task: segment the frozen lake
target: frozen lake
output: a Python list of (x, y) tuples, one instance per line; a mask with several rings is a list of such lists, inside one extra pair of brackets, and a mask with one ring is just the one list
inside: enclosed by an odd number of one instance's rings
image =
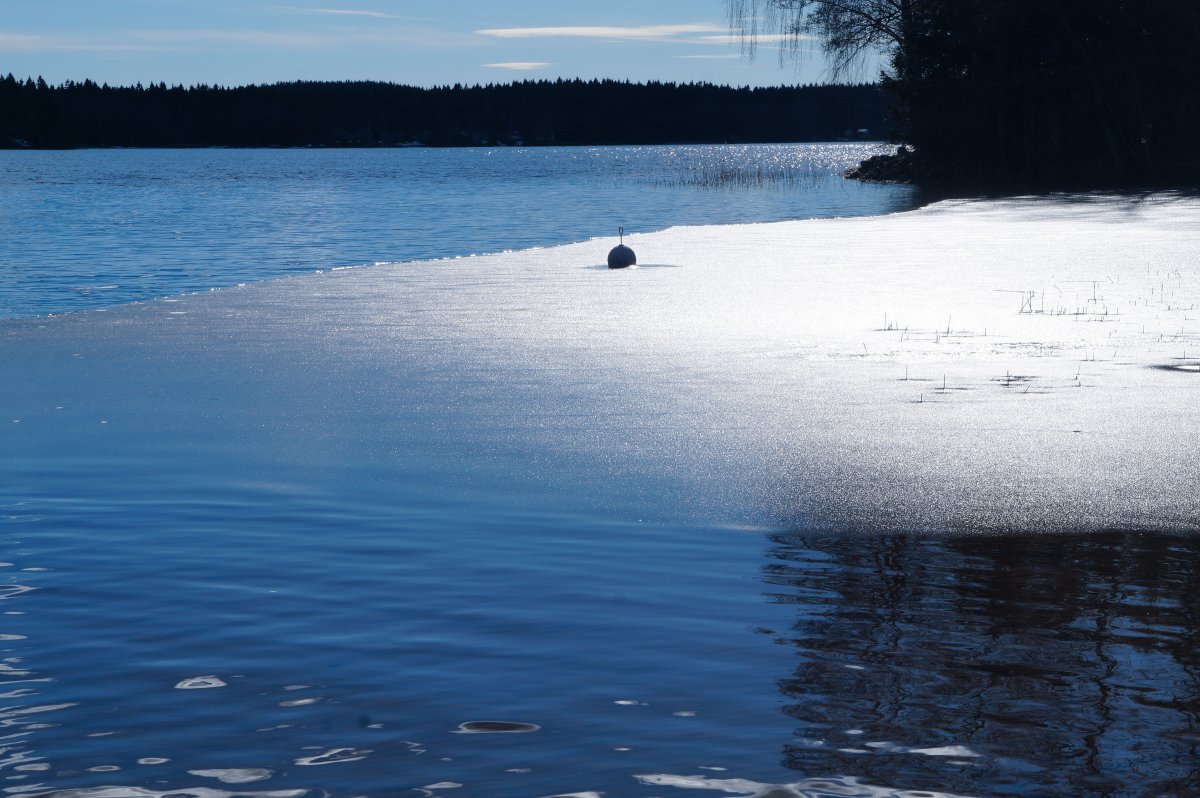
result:
[(120, 307), (0, 322), (0, 541), (0, 676), (6, 737), (0, 768), (7, 794), (80, 798), (372, 796), (859, 796), (863, 798), (1023, 795), (1188, 796), (1200, 757), (1200, 514), (1194, 494), (1200, 240), (1195, 199), (1152, 197), (946, 203), (881, 217), (667, 230), (630, 237), (642, 266), (615, 272), (602, 267), (609, 240), (481, 257), (326, 272)]

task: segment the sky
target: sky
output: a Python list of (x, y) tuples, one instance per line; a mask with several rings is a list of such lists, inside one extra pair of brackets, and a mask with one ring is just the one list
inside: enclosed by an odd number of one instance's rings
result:
[(777, 46), (767, 41), (753, 59), (744, 56), (737, 36), (731, 35), (722, 0), (374, 0), (0, 0), (0, 75), (43, 77), (52, 84), (88, 78), (113, 85), (144, 83), (239, 85), (297, 80), (379, 80), (420, 86), (506, 82), (525, 79), (598, 78), (711, 83), (754, 86), (822, 82), (828, 78), (817, 50), (795, 62), (781, 65)]

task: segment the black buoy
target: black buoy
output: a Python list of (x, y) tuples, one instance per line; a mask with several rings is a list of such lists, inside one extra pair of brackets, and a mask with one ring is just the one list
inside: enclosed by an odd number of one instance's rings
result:
[(613, 269), (627, 268), (637, 263), (636, 255), (633, 250), (623, 244), (623, 227), (619, 227), (619, 234), (622, 242), (616, 247), (611, 250), (608, 256), (608, 268)]

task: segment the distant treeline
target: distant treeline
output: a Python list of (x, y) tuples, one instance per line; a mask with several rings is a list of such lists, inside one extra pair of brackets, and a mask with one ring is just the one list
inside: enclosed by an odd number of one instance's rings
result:
[(509, 84), (422, 88), (379, 82), (299, 82), (239, 87), (152, 85), (114, 88), (87, 80), (52, 86), (40, 78), (19, 80), (10, 75), (0, 80), (0, 147), (25, 148), (228, 146), (232, 147), (377, 146), (565, 145), (811, 141), (884, 136), (886, 103), (876, 85), (838, 85), (761, 88), (735, 88), (702, 83), (639, 83), (591, 80), (526, 81)]

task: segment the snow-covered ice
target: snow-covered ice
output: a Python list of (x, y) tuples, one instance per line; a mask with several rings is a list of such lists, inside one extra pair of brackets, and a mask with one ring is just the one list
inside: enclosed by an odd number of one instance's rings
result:
[(179, 446), (221, 468), (222, 448), (255, 447), (261, 462), (295, 462), (300, 451), (327, 471), (358, 458), (422, 463), (463, 494), (483, 489), (640, 517), (646, 508), (729, 523), (841, 530), (1066, 531), (1114, 527), (1195, 530), (1200, 524), (1197, 496), (1200, 354), (1200, 200), (1170, 195), (1137, 197), (1070, 197), (943, 202), (909, 213), (872, 218), (675, 229), (627, 238), (642, 266), (614, 272), (604, 267), (609, 240), (454, 261), (388, 265), (294, 278), (111, 310), (0, 324), (0, 350), (11, 378), (1, 390), (9, 443), (27, 460), (106, 440), (126, 462), (161, 445)]

